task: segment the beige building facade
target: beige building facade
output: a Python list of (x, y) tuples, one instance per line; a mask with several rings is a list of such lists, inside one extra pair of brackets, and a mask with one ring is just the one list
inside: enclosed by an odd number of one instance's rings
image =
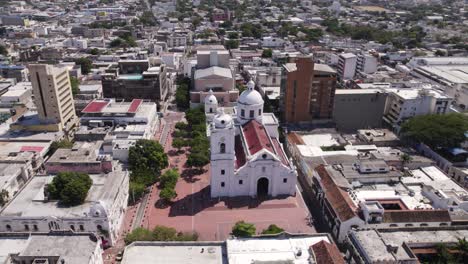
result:
[(61, 68), (50, 65), (42, 64), (33, 64), (28, 66), (30, 73), (30, 77), (32, 84), (34, 97), (34, 101), (37, 107), (38, 115), (42, 124), (59, 124), (60, 129), (68, 129), (76, 123), (77, 118), (76, 118), (68, 70), (65, 68)]

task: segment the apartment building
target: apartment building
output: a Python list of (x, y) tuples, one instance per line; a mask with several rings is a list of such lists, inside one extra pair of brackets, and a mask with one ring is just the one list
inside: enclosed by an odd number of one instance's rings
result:
[(357, 57), (355, 54), (351, 53), (344, 53), (339, 55), (338, 60), (337, 71), (338, 75), (338, 79), (341, 81), (352, 79), (354, 78), (356, 72), (357, 62)]
[(284, 121), (288, 123), (309, 123), (320, 120), (327, 120), (332, 118), (333, 107), (336, 84), (336, 71), (326, 65), (314, 63), (311, 57), (296, 58), (296, 63), (288, 63), (283, 66), (283, 72), (281, 84), (281, 92), (284, 101), (280, 102), (282, 109)]
[(130, 101), (134, 99), (148, 99), (157, 102), (164, 101), (168, 93), (168, 83), (166, 66), (162, 64), (160, 65), (152, 65), (149, 60), (120, 60), (117, 67), (112, 69), (107, 73), (102, 75), (102, 82), (103, 96), (106, 98), (115, 98)]
[(376, 57), (369, 53), (361, 53), (357, 55), (356, 72), (359, 76), (360, 73), (369, 74), (375, 73), (377, 71), (378, 61)]
[(50, 65), (42, 64), (32, 64), (28, 66), (32, 85), (35, 103), (40, 121), (45, 124), (58, 124), (60, 130), (63, 129), (67, 130), (74, 126), (77, 119), (76, 117), (68, 70), (65, 67), (61, 68)]
[(389, 93), (383, 119), (390, 126), (397, 131), (399, 131), (401, 124), (407, 119), (418, 115), (435, 114), (444, 114), (448, 112), (453, 99), (441, 92), (433, 89), (421, 88), (404, 88), (400, 89), (396, 88), (390, 88), (385, 90)]

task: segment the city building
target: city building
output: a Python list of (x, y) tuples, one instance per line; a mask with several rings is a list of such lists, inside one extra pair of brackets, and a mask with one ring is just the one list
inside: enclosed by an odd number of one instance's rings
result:
[[(135, 99), (130, 102), (118, 102), (113, 99), (95, 99), (86, 106), (82, 111), (81, 122), (81, 126), (76, 133), (79, 140), (103, 140), (102, 148), (98, 154), (110, 154), (113, 159), (126, 162), (128, 159), (129, 148), (134, 145), (138, 139), (152, 139), (158, 127), (158, 119), (156, 103), (142, 100), (143, 99)], [(98, 155), (97, 159), (101, 159), (103, 156)]]
[(136, 99), (148, 99), (158, 103), (164, 101), (168, 94), (168, 83), (166, 66), (162, 64), (152, 66), (149, 60), (120, 60), (117, 67), (107, 71), (107, 73), (102, 75), (102, 84), (103, 96), (106, 98), (110, 98), (123, 99), (129, 101)]
[(204, 102), (205, 97), (209, 95), (209, 91), (212, 90), (218, 101), (220, 106), (227, 107), (233, 107), (238, 99), (239, 91), (235, 87), (234, 76), (233, 72), (229, 66), (229, 52), (226, 50), (197, 50), (197, 64), (196, 69), (193, 73), (193, 88), (190, 92), (190, 97), (191, 107), (195, 107)]
[(21, 65), (2, 65), (4, 64), (0, 65), (0, 76), (4, 78), (12, 78), (16, 79), (17, 82), (23, 82), (28, 80), (28, 69), (25, 67)]
[(254, 197), (267, 196), (294, 195), (296, 191), (296, 182), (297, 174), (293, 165), (286, 155), (281, 144), (278, 139), (278, 121), (272, 113), (263, 113), (264, 102), (259, 92), (254, 89), (255, 85), (253, 81), (249, 81), (247, 90), (242, 93), (238, 100), (234, 115), (229, 115), (221, 108), (213, 119), (208, 128), (210, 136), (211, 154), (210, 170), (211, 174), (210, 188), (212, 197), (225, 197), (248, 196)]
[(10, 233), (0, 233), (0, 263), (9, 263), (16, 264), (27, 263), (38, 264), (42, 263), (47, 264), (56, 263), (79, 264), (102, 264), (103, 260), (102, 255), (103, 253), (101, 241), (92, 233), (74, 233), (70, 231), (62, 232), (56, 232), (33, 233), (25, 232), (12, 234)]
[(320, 122), (323, 120), (330, 120), (332, 117), (336, 83), (336, 71), (326, 65), (314, 63), (311, 57), (296, 58), (296, 63), (288, 63), (283, 66), (283, 79), (281, 85), (281, 93), (283, 96), (282, 102), (280, 102), (283, 114), (283, 120), (287, 123), (307, 123)]
[[(24, 124), (24, 128), (28, 130), (49, 130), (54, 131), (65, 130), (69, 130), (76, 125), (77, 119), (75, 112), (68, 70), (65, 68), (60, 68), (44, 64), (31, 64), (28, 66), (33, 90), (34, 100), (37, 110), (39, 122), (33, 122)], [(21, 129), (21, 124), (17, 124), (19, 125)]]
[(104, 246), (113, 245), (117, 238), (118, 233), (124, 217), (124, 212), (127, 206), (128, 201), (129, 177), (128, 172), (120, 171), (114, 171), (107, 174), (94, 174), (90, 175), (93, 182), (84, 203), (80, 205), (68, 207), (64, 207), (57, 200), (49, 200), (46, 194), (45, 188), (52, 180), (54, 176), (41, 176), (37, 175), (30, 180), (0, 212), (0, 232), (26, 232), (41, 233), (53, 231), (57, 231), (92, 232), (97, 234), (101, 239)]
[(401, 124), (406, 120), (414, 116), (432, 114), (444, 114), (449, 112), (451, 103), (453, 99), (447, 96), (443, 93), (435, 89), (419, 88), (405, 88), (401, 89), (397, 88), (390, 88), (385, 90), (389, 93), (387, 99), (383, 120), (390, 126), (397, 131), (399, 131)]
[(336, 89), (334, 100), (333, 119), (337, 127), (340, 131), (347, 132), (351, 132), (358, 129), (371, 128), (378, 128), (382, 127), (384, 114), (388, 93), (382, 89)]
[(341, 81), (349, 80), (354, 78), (356, 72), (357, 64), (357, 57), (355, 54), (351, 53), (344, 53), (339, 55), (337, 68), (338, 78)]
[(468, 67), (468, 58), (464, 57), (414, 57), (408, 64), (412, 69), (411, 74), (415, 76), (423, 79), (433, 84), (441, 87), (447, 95), (453, 98), (456, 105), (463, 110), (468, 106), (468, 77), (466, 74)]
[(368, 53), (361, 53), (357, 55), (356, 72), (357, 75), (360, 75), (360, 73), (369, 74), (375, 73), (377, 70), (378, 62), (377, 58), (373, 55)]
[(152, 262), (177, 263), (235, 264), (256, 263), (275, 263), (279, 262), (283, 263), (300, 264), (344, 264), (344, 259), (332, 239), (328, 234), (296, 234), (282, 233), (278, 235), (260, 236), (248, 238), (232, 238), (225, 241), (215, 242), (206, 242), (202, 241), (194, 242), (134, 242), (126, 247), (122, 263), (125, 264), (140, 264)]
[(437, 248), (441, 245), (445, 245), (451, 247), (457, 244), (459, 239), (468, 237), (468, 231), (464, 227), (444, 228), (427, 228), (420, 230), (403, 229), (395, 230), (368, 229), (364, 230), (353, 230), (349, 235), (346, 242), (346, 260), (350, 263), (421, 263), (427, 259), (433, 259), (437, 257), (438, 252)]

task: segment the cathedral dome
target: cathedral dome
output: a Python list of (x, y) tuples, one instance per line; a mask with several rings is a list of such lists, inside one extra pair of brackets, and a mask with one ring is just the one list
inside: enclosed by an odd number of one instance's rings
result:
[(247, 85), (247, 90), (243, 91), (238, 100), (239, 103), (245, 105), (256, 105), (263, 104), (264, 102), (262, 97), (260, 93), (254, 89), (255, 87), (255, 83), (251, 80), (250, 80)]
[(214, 95), (212, 90), (210, 90), (210, 94), (209, 95), (205, 97), (204, 102), (206, 104), (218, 104), (218, 102), (216, 96)]
[(213, 121), (215, 125), (215, 128), (224, 128), (229, 127), (232, 125), (233, 121), (232, 116), (228, 114), (224, 113), (224, 109), (222, 108), (221, 108), (218, 113), (215, 117)]

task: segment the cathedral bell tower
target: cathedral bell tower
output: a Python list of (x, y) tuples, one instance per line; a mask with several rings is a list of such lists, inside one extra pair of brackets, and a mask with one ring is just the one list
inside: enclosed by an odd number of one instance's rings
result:
[(230, 191), (229, 181), (234, 177), (235, 149), (235, 128), (232, 116), (225, 113), (223, 108), (220, 108), (209, 128), (211, 133), (210, 138), (210, 144), (211, 160), (210, 164), (211, 174), (211, 197), (219, 197), (228, 196)]

